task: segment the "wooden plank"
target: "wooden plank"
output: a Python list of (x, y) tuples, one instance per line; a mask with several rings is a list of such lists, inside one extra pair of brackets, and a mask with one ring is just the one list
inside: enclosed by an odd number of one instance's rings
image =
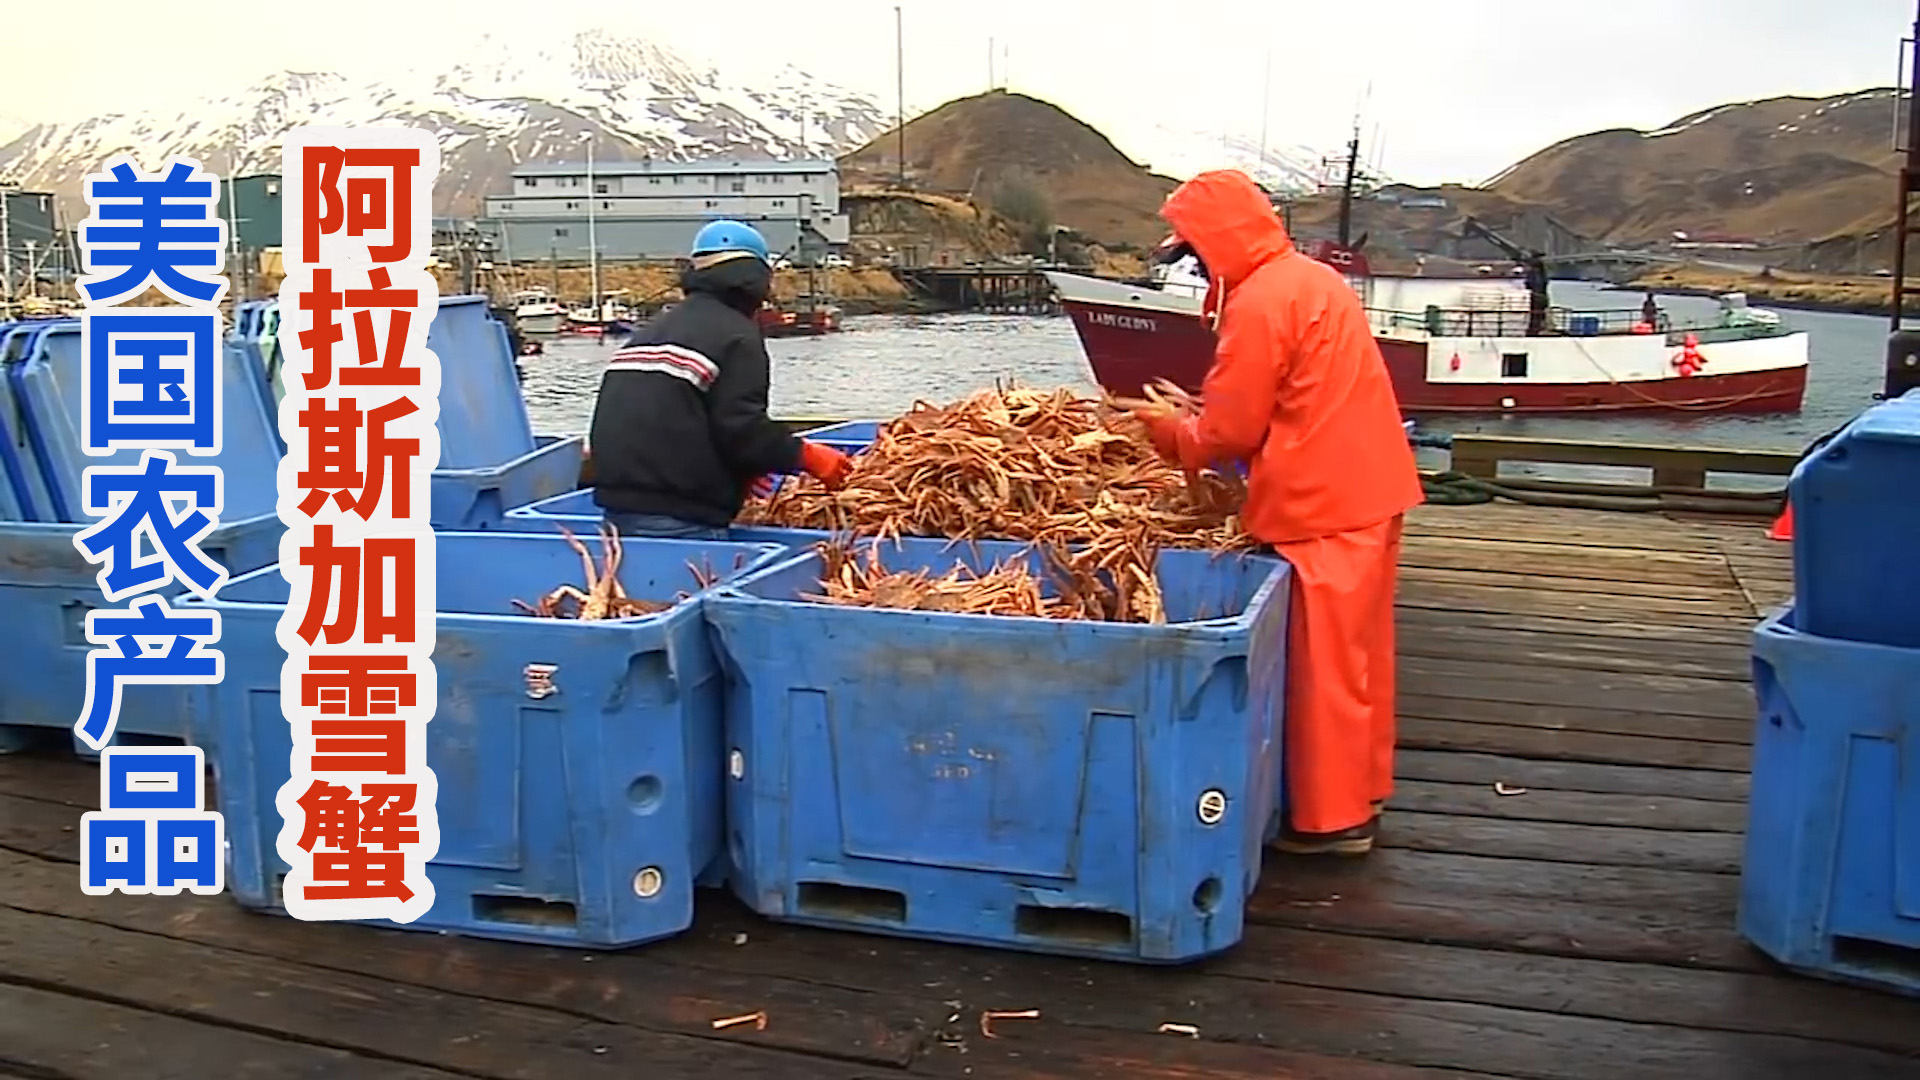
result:
[(1738, 585), (1724, 565), (1710, 577), (1702, 573), (1686, 583), (1603, 578), (1595, 574), (1580, 577), (1544, 574), (1530, 570), (1526, 560), (1503, 561), (1500, 565), (1458, 566), (1433, 566), (1428, 560), (1401, 558), (1400, 579), (1430, 585), (1485, 586), (1526, 589), (1561, 594), (1597, 594), (1627, 600), (1645, 598), (1666, 602), (1683, 602), (1691, 606), (1684, 610), (1710, 610), (1725, 606), (1738, 595)]
[(1712, 472), (1742, 475), (1788, 476), (1801, 458), (1800, 452), (1565, 439), (1460, 432), (1452, 437), (1452, 455), (1477, 463), (1558, 464), (1653, 469), (1671, 473), (1703, 474)]
[(1618, 866), (1595, 867), (1569, 863), (1382, 848), (1364, 860), (1268, 858), (1259, 890), (1250, 900), (1249, 917), (1263, 923), (1464, 946), (1730, 970), (1766, 971), (1762, 957), (1738, 938), (1733, 928), (1738, 879), (1728, 875)]
[[(360, 1054), (490, 1077), (564, 1076), (629, 1080), (639, 1071), (679, 1077), (845, 1077), (847, 1064), (743, 1045), (767, 1034), (735, 1035), (710, 1030), (701, 1038), (657, 1034), (626, 1026), (589, 1022), (560, 1011), (440, 993), (116, 928), (77, 918), (59, 918), (0, 906), (0, 939), (12, 979), (123, 1004), (350, 1050)], [(178, 907), (204, 909), (214, 906), (191, 897)]]
[(1465, 507), (1450, 507), (1422, 504), (1406, 516), (1406, 530), (1409, 535), (1442, 534), (1567, 544), (1590, 547), (1620, 547), (1651, 550), (1707, 553), (1716, 552), (1724, 534), (1670, 519), (1658, 514), (1523, 506), (1502, 501)]
[(1436, 781), (1488, 787), (1495, 783), (1525, 788), (1534, 793), (1551, 791), (1685, 799), (1735, 804), (1743, 816), (1750, 778), (1745, 772), (1543, 760), (1496, 754), (1431, 751), (1404, 747), (1396, 752), (1396, 776), (1412, 781)]
[[(938, 1003), (884, 1001), (851, 991), (835, 992), (769, 980), (692, 979), (632, 952), (596, 959), (593, 967), (574, 970), (584, 953), (337, 924), (305, 924), (282, 917), (261, 918), (225, 900), (204, 902), (196, 898), (93, 898), (79, 894), (74, 866), (41, 862), (0, 851), (0, 870), (12, 878), (0, 896), (13, 907), (140, 932), (166, 935), (200, 946), (250, 953), (462, 995), (509, 1000), (692, 1040), (712, 1039), (711, 1019), (769, 1010), (788, 1019), (764, 1031), (730, 1030), (725, 1038), (769, 1048), (897, 1067), (908, 1063), (920, 1047), (920, 1028)], [(39, 825), (0, 797), (0, 807), (9, 812), (0, 837)], [(555, 982), (555, 965), (571, 974)]]
[[(1377, 1080), (1450, 1080), (1471, 1074), (1338, 1060), (1307, 1052), (1167, 1039), (1151, 1026), (1098, 1030), (1048, 1023), (1044, 1045), (1022, 1042), (1019, 1022), (1000, 1025), (1007, 1034), (989, 1041), (977, 1033), (980, 1008), (1027, 1008), (1024, 987), (971, 995), (963, 1004), (931, 991), (924, 971), (882, 993), (855, 988), (857, 957), (843, 948), (833, 964), (788, 972), (726, 960), (757, 957), (769, 924), (734, 919), (727, 935), (705, 934), (697, 954), (665, 959), (656, 945), (643, 954), (593, 954), (345, 926), (255, 918), (212, 900), (179, 899), (96, 906), (91, 915), (123, 920), (128, 906), (147, 907), (148, 934), (122, 931), (92, 918), (51, 917), (0, 907), (0, 944), (11, 944), (15, 929), (82, 928), (65, 935), (41, 932), (30, 970), (37, 979), (85, 979), (68, 970), (78, 949), (119, 962), (115, 947), (173, 956), (179, 949), (197, 949), (235, 986), (255, 986), (257, 999), (229, 1004), (223, 979), (168, 998), (164, 987), (139, 976), (118, 993), (163, 998), (169, 1008), (217, 1008), (231, 1022), (312, 1031), (315, 1021), (285, 1012), (316, 1009), (342, 1021), (370, 1022), (396, 1004), (432, 1014), (426, 1035), (438, 1024), (486, 1022), (496, 1044), (488, 1054), (458, 1060), (477, 1075), (555, 1076), (573, 1064), (560, 1054), (542, 1071), (526, 1071), (517, 1054), (529, 1015), (595, 1019), (668, 1009), (697, 1031), (712, 1065), (696, 1075), (716, 1075), (724, 1068), (772, 1077), (789, 1058), (807, 1064), (796, 1076), (846, 1075), (850, 1064), (874, 1062), (858, 1045), (833, 1045), (829, 1010), (809, 1005), (811, 998), (869, 1002), (865, 1024), (885, 1030), (889, 1041), (917, 1043), (913, 1073), (1071, 1079), (1092, 1075), (1217, 1076), (1255, 1080), (1297, 1080), (1334, 1074)], [(695, 1075), (652, 1060), (636, 1067), (624, 1048), (637, 1029), (614, 1023), (580, 1023), (595, 1054), (620, 1052), (629, 1067), (669, 1075)], [(757, 1011), (769, 1014), (764, 1032), (749, 1025), (713, 1032), (710, 1019)], [(761, 1045), (814, 1041), (813, 1057), (771, 1056)], [(885, 939), (860, 938), (870, 944), (867, 967), (895, 968)], [(329, 993), (335, 987), (364, 991), (357, 1008)], [(194, 944), (155, 936), (162, 931), (194, 935)], [(713, 998), (709, 987), (737, 987), (732, 997)], [(297, 1001), (278, 988), (285, 983), (301, 988)], [(30, 884), (38, 902), (60, 901)], [(217, 949), (199, 943), (205, 937), (227, 942)], [(437, 991), (458, 987), (445, 1005)], [(730, 908), (721, 893), (704, 898)], [(490, 1020), (461, 1010), (497, 1013)]]
[(1429, 1000), (1452, 1000), (1626, 1021), (1646, 1025), (1798, 1036), (1910, 1054), (1920, 1052), (1920, 1026), (1912, 1022), (1912, 1003), (1897, 997), (1788, 976), (1739, 973), (1473, 949), (1272, 927), (1257, 927), (1220, 966), (1236, 975)]
[(461, 1074), (358, 1055), (341, 1049), (282, 1039), (32, 987), (0, 983), (0, 1075), (32, 1080), (202, 1080), (287, 1080), (291, 1078), (339, 1078), (343, 1080), (453, 1080)]
[(1484, 570), (1553, 578), (1557, 587), (1563, 580), (1614, 580), (1650, 584), (1695, 586), (1729, 577), (1727, 564), (1721, 556), (1588, 548), (1563, 545), (1488, 540), (1470, 537), (1415, 536), (1404, 540), (1399, 564), (1437, 569)]
[(1612, 710), (1649, 713), (1671, 717), (1702, 717), (1728, 721), (1738, 728), (1751, 727), (1756, 707), (1751, 689), (1737, 682), (1650, 674), (1624, 674), (1607, 671), (1536, 668), (1500, 659), (1444, 659), (1402, 654), (1396, 659), (1399, 679), (1405, 693), (1551, 706), (1579, 707), (1602, 703)]
[(1750, 769), (1749, 748), (1730, 744), (1696, 743), (1679, 739), (1648, 738), (1582, 731), (1568, 731), (1487, 723), (1472, 723), (1407, 717), (1404, 713), (1398, 724), (1398, 745), (1409, 749), (1458, 751), (1555, 761), (1629, 765), (1647, 765), (1687, 769), (1715, 769), (1744, 773)]
[(1512, 611), (1408, 604), (1402, 596), (1396, 610), (1396, 623), (1403, 635), (1415, 633), (1443, 634), (1455, 628), (1477, 628), (1550, 633), (1615, 642), (1632, 642), (1648, 647), (1669, 644), (1697, 645), (1715, 649), (1750, 649), (1751, 625), (1701, 628), (1677, 626), (1628, 616), (1606, 619)]
[(1728, 600), (1710, 606), (1682, 600), (1665, 600), (1649, 597), (1619, 598), (1597, 593), (1557, 593), (1489, 583), (1469, 585), (1431, 583), (1404, 574), (1396, 594), (1397, 606), (1549, 616), (1659, 627), (1651, 636), (1659, 637), (1667, 628), (1688, 627), (1721, 632), (1724, 641), (1750, 629), (1755, 621), (1745, 598), (1734, 593)]
[(1382, 822), (1379, 843), (1390, 848), (1601, 866), (1642, 867), (1738, 875), (1742, 860), (1742, 836), (1725, 832), (1694, 832), (1451, 815), (1395, 808)]
[[(81, 761), (70, 754), (0, 754), (0, 791), (61, 804), (82, 812), (100, 808), (99, 775), (97, 765)], [(73, 819), (77, 826), (77, 812)]]
[(1396, 708), (1402, 719), (1508, 726), (1560, 732), (1628, 736), (1641, 739), (1675, 740), (1688, 744), (1727, 744), (1739, 747), (1749, 746), (1751, 722), (1739, 723), (1723, 719), (1664, 715), (1658, 712), (1556, 705), (1443, 696), (1433, 692), (1432, 680), (1401, 680)]
[[(1458, 783), (1416, 779), (1398, 779), (1389, 806), (1397, 818), (1402, 810), (1439, 814), (1698, 833), (1744, 834), (1747, 817), (1744, 806), (1737, 802), (1714, 801), (1661, 794), (1629, 794), (1533, 788), (1505, 781), (1486, 783)], [(1408, 771), (1402, 760), (1402, 775)]]
[(1458, 626), (1436, 629), (1422, 625), (1398, 630), (1395, 649), (1400, 656), (1477, 660), (1498, 657), (1520, 667), (1539, 672), (1600, 671), (1627, 674), (1672, 675), (1749, 684), (1751, 677), (1750, 649), (1741, 646), (1697, 645), (1675, 642), (1648, 643), (1595, 636)]
[[(1725, 1015), (1724, 1029), (1702, 1033), (1652, 1021), (1628, 1023), (1573, 1014), (1568, 1002), (1591, 1000), (1572, 986), (1553, 996), (1553, 979), (1583, 962), (1508, 954), (1495, 972), (1539, 966), (1542, 972), (1510, 991), (1467, 970), (1475, 953), (1323, 934), (1306, 970), (1288, 955), (1305, 935), (1252, 926), (1242, 946), (1201, 968), (1159, 970), (1100, 963), (1077, 964), (1032, 955), (769, 926), (745, 950), (715, 951), (690, 938), (662, 945), (678, 955), (779, 974), (826, 973), (877, 991), (909, 993), (926, 988), (969, 1006), (1041, 1009), (1041, 1020), (1003, 1024), (1001, 1039), (1038, 1047), (1068, 1025), (1115, 1031), (1149, 1031), (1166, 1022), (1194, 1024), (1204, 1039), (1275, 1045), (1331, 1057), (1343, 1054), (1525, 1077), (1622, 1077), (1743, 1076), (1759, 1054), (1779, 1053), (1803, 1066), (1819, 1062), (1884, 1071), (1901, 1059), (1804, 1038), (1784, 1037), (1742, 1020), (1735, 999), (1757, 978), (1716, 972), (1686, 972), (1699, 977), (1657, 995), (1663, 1003), (1706, 987), (1719, 992), (1690, 1002), (1691, 1016)], [(1886, 1006), (1847, 1033), (1906, 1047), (1913, 1033), (1897, 1009)], [(1523, 999), (1521, 1007), (1456, 1002), (1444, 987), (1450, 969), (1475, 993)], [(1618, 980), (1609, 980), (1596, 1004), (1624, 1012), (1638, 1005)], [(1426, 949), (1427, 964), (1403, 974), (1387, 967), (1399, 954), (1374, 949)], [(1356, 989), (1397, 981), (1405, 995)], [(1314, 1075), (1345, 1080), (1348, 1066)], [(1138, 1076), (1122, 1067), (1091, 1075)], [(1179, 1074), (1197, 1080), (1207, 1069)]]

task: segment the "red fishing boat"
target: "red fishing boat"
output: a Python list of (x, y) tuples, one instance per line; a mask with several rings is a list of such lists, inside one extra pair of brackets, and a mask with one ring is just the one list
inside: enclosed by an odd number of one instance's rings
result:
[[(1317, 244), (1310, 254), (1339, 270), (1363, 300), (1402, 408), (1407, 413), (1564, 413), (1641, 410), (1787, 412), (1799, 410), (1804, 395), (1809, 354), (1808, 334), (1785, 327), (1777, 313), (1748, 308), (1740, 293), (1723, 297), (1718, 317), (1687, 326), (1631, 310), (1575, 311), (1550, 304), (1544, 256), (1509, 243), (1469, 218), (1467, 228), (1512, 253), (1523, 277), (1449, 278), (1374, 274), (1360, 244), (1348, 244), (1356, 140), (1343, 196), (1339, 240)], [(1109, 392), (1133, 397), (1158, 377), (1197, 391), (1212, 360), (1215, 336), (1200, 316), (1207, 283), (1194, 260), (1172, 250), (1156, 261), (1146, 282), (1123, 282), (1059, 272), (1047, 273), (1076, 329), (1096, 381)]]
[(799, 303), (785, 306), (765, 305), (758, 312), (757, 321), (763, 336), (770, 338), (820, 335), (840, 330), (841, 309), (831, 304), (814, 302), (811, 298), (803, 298)]

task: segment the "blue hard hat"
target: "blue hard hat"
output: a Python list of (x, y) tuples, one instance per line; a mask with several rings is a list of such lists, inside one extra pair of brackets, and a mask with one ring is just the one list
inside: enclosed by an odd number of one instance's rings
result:
[(715, 220), (703, 226), (696, 235), (692, 244), (691, 255), (696, 256), (733, 252), (749, 254), (770, 265), (771, 261), (766, 240), (758, 230), (741, 222), (729, 220)]

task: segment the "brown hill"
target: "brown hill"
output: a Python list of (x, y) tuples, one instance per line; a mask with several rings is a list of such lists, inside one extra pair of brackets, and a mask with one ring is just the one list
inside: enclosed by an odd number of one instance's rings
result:
[(1485, 185), (1487, 190), (1519, 202), (1539, 205), (1583, 235), (1618, 243), (1665, 241), (1675, 232), (1728, 235), (1774, 244), (1800, 244), (1876, 228), (1887, 223), (1897, 167), (1890, 143), (1897, 97), (1893, 89), (1875, 89), (1826, 98), (1784, 97), (1720, 106), (1684, 117), (1656, 131), (1607, 130), (1566, 140), (1528, 157)]
[[(1058, 223), (1098, 243), (1143, 248), (1160, 241), (1167, 229), (1156, 214), (1177, 181), (1154, 174), (1122, 153), (1103, 135), (1054, 105), (1025, 95), (1000, 90), (952, 101), (905, 124), (906, 179), (914, 190), (965, 199), (993, 208), (1001, 216), (1025, 223), (1036, 236)], [(840, 159), (843, 185), (891, 186), (897, 183), (900, 133), (896, 128)]]

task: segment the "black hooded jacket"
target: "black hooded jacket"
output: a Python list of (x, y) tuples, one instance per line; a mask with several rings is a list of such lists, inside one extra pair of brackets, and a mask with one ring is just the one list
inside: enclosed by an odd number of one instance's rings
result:
[(768, 417), (769, 359), (754, 315), (770, 292), (772, 270), (755, 258), (740, 257), (682, 274), (683, 300), (646, 322), (610, 360), (599, 391), (589, 437), (596, 479), (595, 500), (601, 507), (617, 511), (664, 515), (715, 527), (727, 527), (742, 508), (751, 481), (766, 474), (798, 471), (802, 443)]

